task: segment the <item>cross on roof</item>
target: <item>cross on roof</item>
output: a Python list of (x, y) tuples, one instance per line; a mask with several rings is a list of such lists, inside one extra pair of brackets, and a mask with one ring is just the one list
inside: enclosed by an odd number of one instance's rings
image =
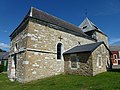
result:
[(63, 39), (60, 34), (60, 37), (57, 37), (61, 40), (60, 41)]

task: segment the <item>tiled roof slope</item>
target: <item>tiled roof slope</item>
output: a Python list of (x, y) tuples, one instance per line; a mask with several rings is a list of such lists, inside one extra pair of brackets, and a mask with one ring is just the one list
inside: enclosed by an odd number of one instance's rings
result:
[(110, 51), (104, 43), (105, 42), (96, 42), (98, 43), (94, 43), (82, 45), (74, 47), (71, 49), (65, 52), (64, 54), (69, 54), (76, 53), (89, 52), (93, 52), (99, 45), (104, 44), (105, 46), (108, 50), (109, 51)]
[(0, 60), (4, 60), (8, 59), (9, 55), (9, 52), (0, 52)]
[[(29, 12), (26, 16), (25, 19), (28, 17), (34, 18), (39, 20), (47, 22), (61, 27), (71, 31), (76, 32), (79, 36), (93, 40), (95, 40), (91, 38), (84, 33), (79, 27), (69, 23), (56, 17), (51, 15), (47, 13), (32, 7)], [(10, 37), (14, 34), (17, 29), (10, 35)], [(18, 28), (20, 26), (19, 24)]]

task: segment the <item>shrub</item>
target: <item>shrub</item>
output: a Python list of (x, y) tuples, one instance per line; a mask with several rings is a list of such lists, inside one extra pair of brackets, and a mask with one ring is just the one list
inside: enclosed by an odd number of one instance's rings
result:
[(2, 65), (0, 65), (0, 73), (3, 72), (4, 66)]

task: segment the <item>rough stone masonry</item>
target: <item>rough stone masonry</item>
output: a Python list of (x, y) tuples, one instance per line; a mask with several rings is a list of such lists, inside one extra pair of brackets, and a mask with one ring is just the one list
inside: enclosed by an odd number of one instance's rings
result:
[[(31, 8), (29, 12), (26, 16), (22, 22), (15, 30), (10, 36), (11, 40), (10, 47), (10, 52), (9, 63), (8, 77), (16, 80), (23, 83), (28, 82), (32, 80), (35, 80), (59, 74), (64, 73), (64, 59), (62, 55), (62, 53), (68, 50), (73, 47), (78, 45), (82, 45), (96, 42), (96, 40), (92, 38), (87, 35), (78, 27), (62, 20), (46, 13), (41, 11), (34, 8)], [(57, 57), (58, 53), (57, 50), (58, 50), (57, 46), (60, 42), (61, 44), (61, 57), (59, 60)], [(12, 71), (15, 70), (15, 72)], [(14, 62), (14, 66), (13, 64)]]

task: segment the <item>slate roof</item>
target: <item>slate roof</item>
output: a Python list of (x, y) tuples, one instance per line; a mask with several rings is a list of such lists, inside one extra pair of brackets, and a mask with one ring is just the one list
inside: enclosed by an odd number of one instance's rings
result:
[(109, 47), (110, 51), (120, 51), (120, 45), (110, 45)]
[(0, 60), (7, 60), (9, 56), (9, 52), (0, 52)]
[(68, 54), (77, 53), (89, 52), (93, 52), (99, 45), (104, 44), (106, 48), (110, 51), (104, 43), (105, 42), (96, 42), (98, 43), (94, 43), (82, 45), (74, 47), (71, 49), (65, 52), (64, 54)]
[(95, 30), (107, 36), (106, 34), (105, 34), (94, 24), (86, 17), (83, 21), (79, 26), (80, 29), (84, 31), (82, 32), (87, 32)]
[[(56, 25), (71, 31), (76, 32), (79, 36), (93, 40), (95, 40), (91, 38), (82, 31), (79, 27), (69, 23), (65, 21), (54, 16), (42, 11), (32, 7), (24, 19), (22, 23), (23, 23), (25, 19), (29, 17), (43, 21)], [(21, 25), (21, 23), (15, 30), (14, 32), (13, 30), (13, 32), (10, 36), (11, 38), (14, 33), (15, 35), (15, 31), (19, 28), (18, 27), (22, 26)]]

